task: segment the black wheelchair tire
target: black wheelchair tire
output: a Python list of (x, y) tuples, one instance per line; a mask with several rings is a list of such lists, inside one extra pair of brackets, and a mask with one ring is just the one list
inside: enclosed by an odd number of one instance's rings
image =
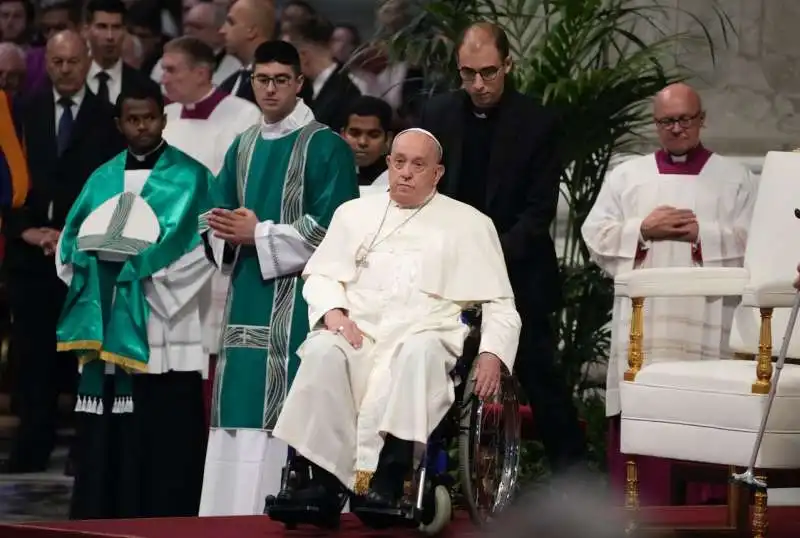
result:
[(476, 485), (474, 482), (472, 468), (476, 439), (481, 433), (479, 426), (484, 404), (474, 395), (474, 383), (471, 371), (465, 383), (462, 399), (458, 404), (459, 422), (458, 451), (460, 484), (470, 517), (475, 525), (484, 526), (495, 516), (510, 505), (516, 490), (519, 469), (520, 441), (520, 424), (518, 392), (516, 382), (512, 376), (503, 376), (502, 387), (503, 418), (506, 422), (502, 427), (506, 445), (503, 457), (502, 483), (497, 486), (500, 491), (494, 492), (494, 501), (491, 507), (480, 506), (476, 497)]

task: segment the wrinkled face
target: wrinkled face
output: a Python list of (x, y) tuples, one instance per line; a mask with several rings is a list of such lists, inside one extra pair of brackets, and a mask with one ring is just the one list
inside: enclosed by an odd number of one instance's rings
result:
[(231, 7), (226, 18), (226, 21), (220, 30), (224, 39), (225, 47), (228, 53), (240, 58), (245, 44), (249, 42), (253, 31), (252, 23), (248, 22), (250, 18), (246, 4), (242, 2), (236, 2)]
[(700, 143), (700, 131), (704, 127), (705, 115), (700, 106), (699, 102), (687, 99), (669, 98), (658, 102), (654, 110), (654, 117), (660, 142), (663, 148), (673, 155), (683, 155)]
[(27, 26), (25, 7), (22, 2), (7, 2), (0, 5), (0, 34), (4, 41), (19, 42), (22, 38)]
[(0, 51), (0, 89), (10, 94), (14, 94), (21, 90), (25, 80), (26, 70), (26, 66), (23, 60), (17, 52), (13, 50)]
[(213, 8), (208, 4), (202, 4), (193, 8), (186, 14), (183, 24), (184, 34), (198, 39), (209, 45), (212, 49), (217, 50), (222, 44), (224, 40), (222, 34), (214, 23), (214, 17)]
[(346, 62), (350, 57), (355, 49), (355, 37), (349, 29), (344, 27), (337, 27), (334, 31), (331, 42), (332, 50), (335, 58), (342, 63)]
[(435, 189), (444, 172), (444, 167), (439, 162), (439, 157), (435, 143), (427, 135), (416, 132), (407, 132), (397, 137), (394, 142), (391, 153), (387, 158), (389, 174), (390, 195), (391, 199), (401, 206), (410, 207), (419, 206), (428, 198)]
[(90, 65), (90, 59), (84, 43), (76, 39), (61, 39), (55, 38), (59, 40), (49, 43), (46, 52), (46, 69), (53, 86), (60, 95), (69, 97), (73, 95), (83, 88)]
[(154, 149), (160, 142), (166, 123), (166, 117), (160, 109), (157, 103), (151, 99), (125, 99), (121, 105), (120, 117), (116, 119), (118, 129), (127, 141), (129, 147), (136, 153), (142, 154)]
[(69, 11), (65, 9), (51, 9), (41, 14), (39, 25), (45, 40), (49, 40), (54, 34), (64, 30), (76, 30), (76, 26), (70, 19)]
[(94, 15), (87, 28), (87, 34), (93, 57), (100, 66), (113, 66), (121, 57), (125, 31), (122, 14), (97, 11)]
[(297, 96), (303, 84), (303, 76), (297, 74), (291, 66), (281, 64), (276, 62), (255, 65), (252, 80), (253, 88), (257, 103), (268, 122), (280, 121), (293, 111), (297, 101)]
[(163, 53), (162, 64), (163, 73), (161, 81), (170, 100), (183, 104), (194, 102), (198, 88), (205, 87), (208, 83), (210, 76), (208, 67), (200, 64), (193, 64), (189, 58), (181, 52), (171, 51)]
[(491, 40), (486, 40), (476, 46), (465, 44), (458, 52), (458, 66), (463, 88), (467, 91), (474, 105), (479, 108), (490, 108), (499, 102), (503, 94), (505, 82), (505, 75), (511, 70), (511, 58), (502, 58), (497, 48)]
[(343, 136), (353, 150), (357, 166), (364, 167), (372, 165), (385, 155), (391, 142), (388, 135), (381, 126), (379, 118), (375, 116), (361, 116), (353, 114), (349, 116), (347, 125), (343, 130)]

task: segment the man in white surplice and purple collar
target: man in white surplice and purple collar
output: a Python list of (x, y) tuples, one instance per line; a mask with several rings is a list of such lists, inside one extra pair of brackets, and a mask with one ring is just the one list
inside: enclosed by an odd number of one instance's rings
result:
[[(654, 101), (654, 122), (662, 149), (652, 154), (630, 159), (613, 169), (605, 180), (598, 197), (583, 226), (582, 233), (593, 260), (610, 276), (639, 268), (708, 266), (713, 267), (736, 267), (742, 265), (757, 187), (755, 179), (745, 167), (733, 160), (711, 152), (702, 145), (699, 135), (706, 119), (700, 97), (694, 89), (684, 84), (672, 84), (658, 93)], [(650, 360), (714, 360), (731, 355), (727, 344), (736, 298), (682, 298), (648, 298), (645, 309), (645, 348)], [(609, 460), (612, 483), (620, 488), (624, 480), (624, 465), (618, 451), (620, 405), (619, 382), (627, 366), (626, 353), (631, 310), (630, 301), (617, 298), (614, 306), (611, 350), (607, 376), (606, 413), (611, 418)], [(640, 461), (642, 496), (657, 505), (670, 505), (670, 462), (649, 457), (646, 462)], [(689, 504), (702, 504), (710, 499), (692, 499)]]
[(326, 233), (332, 215), (339, 205), (359, 196), (353, 151), (338, 134), (316, 121), (311, 110), (297, 96), (303, 84), (299, 54), (290, 43), (269, 40), (255, 50), (254, 70), (250, 81), (264, 120), (243, 132), (230, 147), (210, 194), (214, 208), (207, 219), (212, 232), (206, 236), (216, 264), (232, 276), (222, 328), (213, 394), (211, 423), (200, 516), (247, 515), (262, 514), (265, 496), (278, 493), (287, 453), (286, 444), (271, 435), (298, 366), (296, 351), (309, 329), (306, 303), (302, 296), (301, 270)]

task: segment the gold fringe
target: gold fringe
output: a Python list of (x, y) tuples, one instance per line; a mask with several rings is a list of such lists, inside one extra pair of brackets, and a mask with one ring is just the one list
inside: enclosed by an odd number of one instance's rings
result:
[(370, 483), (374, 472), (370, 471), (365, 471), (360, 470), (356, 471), (354, 483), (353, 492), (358, 495), (364, 495), (368, 492)]
[(100, 360), (114, 364), (130, 371), (136, 371), (142, 373), (147, 373), (148, 369), (148, 365), (121, 355), (103, 350), (100, 353)]
[(61, 352), (64, 351), (87, 350), (99, 351), (102, 347), (102, 342), (91, 340), (76, 340), (78, 341), (60, 342), (57, 343), (57, 351)]

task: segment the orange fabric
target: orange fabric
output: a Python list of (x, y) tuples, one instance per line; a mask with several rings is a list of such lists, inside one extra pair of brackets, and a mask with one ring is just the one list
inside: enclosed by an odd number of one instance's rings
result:
[(17, 208), (23, 205), (27, 196), (30, 184), (29, 174), (25, 155), (22, 144), (19, 139), (15, 129), (8, 95), (0, 90), (0, 145), (8, 165), (11, 177), (12, 199), (12, 207)]

